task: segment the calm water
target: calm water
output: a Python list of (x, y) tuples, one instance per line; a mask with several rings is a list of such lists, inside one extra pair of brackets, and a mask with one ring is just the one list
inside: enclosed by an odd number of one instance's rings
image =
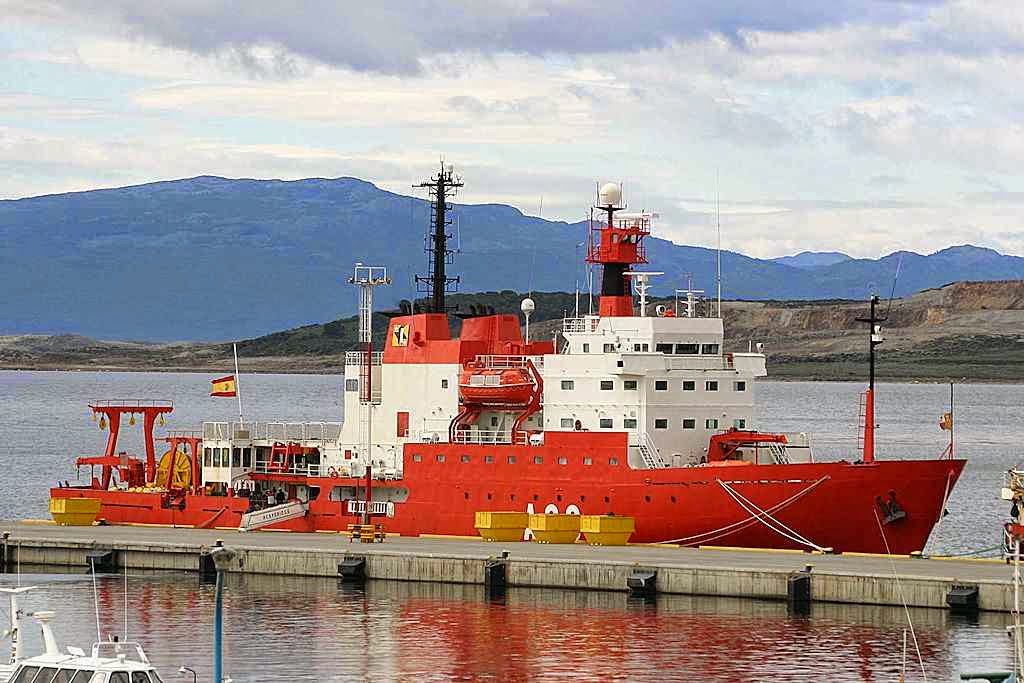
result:
[[(225, 672), (238, 681), (433, 681), (466, 680), (519, 681), (896, 681), (900, 669), (904, 613), (894, 608), (815, 605), (809, 617), (788, 617), (785, 605), (772, 602), (663, 596), (651, 605), (616, 593), (513, 589), (500, 601), (488, 601), (481, 587), (379, 582), (355, 590), (329, 580), (231, 575), (225, 591)], [(213, 589), (192, 577), (166, 574), (130, 577), (129, 638), (142, 639), (168, 683), (182, 663), (196, 669), (203, 681), (210, 677)], [(1003, 615), (983, 615), (977, 621), (959, 620), (940, 610), (911, 610), (929, 681), (952, 681), (960, 670), (1004, 665), (1010, 656)], [(95, 620), (89, 576), (32, 576), (45, 589), (28, 601), (30, 609), (56, 609), (60, 615), (56, 630), (61, 643), (85, 645), (95, 639)], [(99, 579), (102, 633), (123, 633), (122, 577)], [(29, 652), (40, 647), (35, 631), (30, 634)], [(907, 680), (924, 680), (914, 667)]]
[[(477, 588), (376, 583), (363, 592), (342, 590), (332, 582), (232, 577), (228, 598), (229, 670), (238, 681), (403, 679), (580, 680), (805, 680), (818, 673), (832, 680), (896, 680), (904, 619), (900, 610), (816, 605), (810, 618), (789, 618), (781, 604), (663, 597), (654, 607), (631, 603), (623, 595), (516, 590), (501, 604), (487, 602)], [(208, 398), (209, 376), (200, 374), (0, 372), (0, 519), (46, 516), (47, 487), (57, 479), (74, 479), (73, 457), (101, 453), (105, 436), (89, 418), (86, 402), (94, 398), (161, 398), (175, 401), (168, 428), (195, 428), (204, 420), (226, 420), (238, 415), (235, 400)], [(1003, 471), (1021, 461), (1023, 386), (965, 385), (956, 387), (958, 452), (970, 462), (949, 503), (950, 516), (935, 530), (928, 549), (933, 552), (962, 552), (997, 545), (1006, 506), (996, 498)], [(165, 673), (187, 662), (208, 673), (211, 591), (188, 576), (133, 577), (132, 631), (147, 642)], [(761, 429), (809, 432), (818, 457), (848, 457), (856, 450), (857, 384), (763, 383), (757, 387), (757, 426)], [(913, 614), (931, 680), (952, 680), (958, 670), (1007, 665), (1010, 654), (1001, 616), (984, 615), (979, 622), (954, 621), (943, 612), (925, 610)], [(948, 402), (948, 386), (884, 384), (878, 390), (878, 449), (881, 456), (937, 457), (948, 438), (936, 425)], [(341, 381), (337, 376), (260, 375), (241, 377), (246, 415), (258, 419), (339, 420)], [(60, 624), (65, 641), (83, 645), (94, 636), (90, 584), (81, 577), (61, 576), (44, 578), (49, 591), (35, 600), (81, 617)], [(105, 630), (120, 630), (122, 601), (119, 579), (104, 584)], [(123, 432), (122, 446), (141, 453), (140, 427)]]

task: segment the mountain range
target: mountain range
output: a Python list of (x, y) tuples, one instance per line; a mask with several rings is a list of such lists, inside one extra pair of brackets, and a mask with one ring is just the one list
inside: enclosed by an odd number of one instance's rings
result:
[[(312, 179), (293, 181), (233, 179), (206, 176), (128, 187), (0, 201), (0, 334), (73, 333), (108, 339), (167, 340), (216, 340), (246, 338), (307, 323), (336, 319), (355, 310), (356, 294), (346, 282), (355, 261), (388, 265), (394, 282), (376, 293), (381, 308), (416, 296), (412, 275), (425, 270), (424, 235), (428, 224), (429, 202), (393, 193), (356, 178)], [(838, 253), (805, 254), (768, 261), (729, 251), (722, 252), (723, 297), (756, 300), (864, 298), (871, 287), (887, 295), (898, 269), (897, 296), (959, 280), (1024, 279), (1024, 259), (964, 244), (926, 255), (901, 251), (876, 259), (854, 259)], [(461, 290), (571, 290), (577, 281), (586, 289), (580, 242), (586, 240), (586, 226), (528, 216), (508, 205), (458, 205), (454, 212), (452, 245), (458, 250), (452, 271), (461, 276)], [(652, 288), (655, 294), (668, 294), (692, 273), (694, 285), (711, 292), (715, 281), (715, 250), (676, 244), (653, 236), (648, 241), (649, 269), (665, 271)]]

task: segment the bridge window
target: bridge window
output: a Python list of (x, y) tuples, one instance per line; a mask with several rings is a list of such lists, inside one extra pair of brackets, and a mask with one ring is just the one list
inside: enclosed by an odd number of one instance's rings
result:
[(624, 380), (623, 385), (623, 390), (637, 390), (637, 380)]
[(706, 429), (711, 430), (718, 429), (719, 421), (715, 418), (710, 418), (706, 420)]
[[(619, 463), (618, 458), (614, 457), (610, 457), (608, 460), (608, 464), (611, 466), (617, 466)], [(607, 499), (606, 497), (606, 501), (607, 503)]]
[(654, 429), (668, 429), (668, 418), (657, 418), (654, 422)]
[(590, 345), (589, 343), (585, 343), (582, 345), (582, 349), (583, 353), (589, 353), (590, 349)]
[(568, 461), (566, 457), (561, 455), (558, 459), (558, 464), (561, 465), (567, 465)]
[(668, 383), (667, 380), (655, 380), (655, 391), (667, 391), (668, 387)]
[(422, 460), (422, 455), (418, 454), (414, 454), (413, 457), (413, 461), (416, 462), (421, 462)]
[(710, 380), (705, 382), (705, 391), (718, 391), (718, 381)]
[(73, 683), (89, 683), (93, 678), (94, 674), (94, 670), (79, 670), (74, 673), (74, 677), (71, 679)]
[(222, 460), (222, 454), (223, 448), (214, 448), (213, 467), (220, 467)]
[(614, 380), (600, 380), (600, 390), (614, 390)]
[(603, 429), (609, 429), (613, 428), (613, 420), (610, 418), (600, 418), (599, 427)]
[(719, 352), (719, 344), (703, 344), (701, 349), (701, 353), (705, 355), (717, 355)]
[(699, 345), (694, 343), (675, 344), (675, 354), (680, 355), (697, 355), (699, 350)]
[(490, 419), (490, 423), (492, 427), (497, 427), (498, 425), (498, 417), (493, 415)]
[(232, 451), (232, 456), (231, 467), (236, 468), (241, 468), (241, 449), (236, 447)]
[(623, 422), (623, 429), (635, 429), (637, 426), (637, 420), (634, 418), (626, 418)]
[(461, 462), (464, 463), (469, 463), (471, 459), (469, 455), (462, 455), (461, 458)]
[(658, 353), (671, 354), (673, 350), (673, 345), (668, 343), (659, 343), (655, 345), (655, 351)]
[(574, 380), (561, 380), (561, 390), (574, 390)]
[(515, 464), (516, 462), (516, 456), (514, 455), (510, 455), (507, 459), (508, 464)]
[(586, 455), (583, 459), (583, 464), (586, 466), (591, 466), (593, 462), (592, 458)]
[(737, 429), (746, 429), (746, 423), (745, 419), (735, 419), (733, 422), (733, 427)]
[(695, 429), (695, 419), (691, 418), (684, 418), (682, 421), (682, 429), (687, 430), (691, 430)]
[(441, 463), (445, 462), (445, 458), (446, 459), (444, 454), (437, 454), (435, 457), (436, 462)]
[(212, 454), (213, 449), (211, 448), (204, 448), (204, 467), (212, 467), (212, 461), (213, 463)]
[(359, 383), (358, 379), (355, 378), (351, 379), (345, 379), (345, 392), (354, 392), (358, 391)]
[(488, 464), (490, 464), (494, 463), (494, 456), (490, 455), (485, 455), (484, 458), (484, 462)]
[(690, 380), (688, 381), (683, 381), (682, 386), (682, 391), (695, 391), (695, 381)]
[(616, 350), (614, 343), (603, 343), (603, 353), (614, 353)]
[(252, 449), (248, 447), (243, 448), (242, 455), (243, 453), (242, 466), (244, 468), (252, 468)]
[(734, 390), (737, 392), (742, 392), (746, 391), (746, 381), (734, 381)]

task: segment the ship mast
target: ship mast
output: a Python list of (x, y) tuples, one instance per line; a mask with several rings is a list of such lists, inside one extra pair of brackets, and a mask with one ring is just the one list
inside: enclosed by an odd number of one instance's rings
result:
[(880, 323), (886, 321), (887, 317), (878, 317), (877, 308), (880, 298), (876, 293), (870, 300), (870, 316), (866, 318), (858, 317), (855, 321), (869, 324), (869, 387), (864, 396), (864, 407), (863, 446), (862, 461), (868, 463), (874, 461), (874, 399), (875, 377), (875, 348), (883, 342)]
[(438, 313), (446, 313), (445, 294), (451, 291), (455, 291), (460, 280), (458, 276), (449, 278), (446, 273), (446, 265), (452, 263), (454, 252), (447, 247), (447, 242), (453, 235), (446, 232), (452, 221), (448, 216), (451, 205), (449, 201), (464, 184), (459, 176), (455, 175), (451, 165), (446, 165), (442, 162), (439, 172), (427, 181), (413, 186), (415, 188), (427, 188), (431, 203), (431, 229), (425, 240), (425, 251), (428, 257), (428, 275), (416, 275), (417, 292), (424, 293), (428, 300), (429, 312)]
[(361, 263), (356, 263), (353, 275), (348, 282), (359, 287), (359, 340), (361, 347), (359, 387), (359, 401), (362, 407), (360, 418), (361, 446), (366, 464), (365, 508), (363, 515), (363, 524), (370, 524), (372, 494), (372, 425), (374, 404), (380, 403), (380, 394), (374, 395), (372, 383), (374, 359), (372, 334), (373, 290), (377, 285), (388, 285), (391, 281), (384, 266), (365, 266)]

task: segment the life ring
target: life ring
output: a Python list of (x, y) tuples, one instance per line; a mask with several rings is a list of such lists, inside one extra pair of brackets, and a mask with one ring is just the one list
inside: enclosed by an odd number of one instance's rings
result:
[(337, 469), (333, 467), (329, 467), (328, 474), (330, 478), (335, 479), (339, 478), (339, 473)]

